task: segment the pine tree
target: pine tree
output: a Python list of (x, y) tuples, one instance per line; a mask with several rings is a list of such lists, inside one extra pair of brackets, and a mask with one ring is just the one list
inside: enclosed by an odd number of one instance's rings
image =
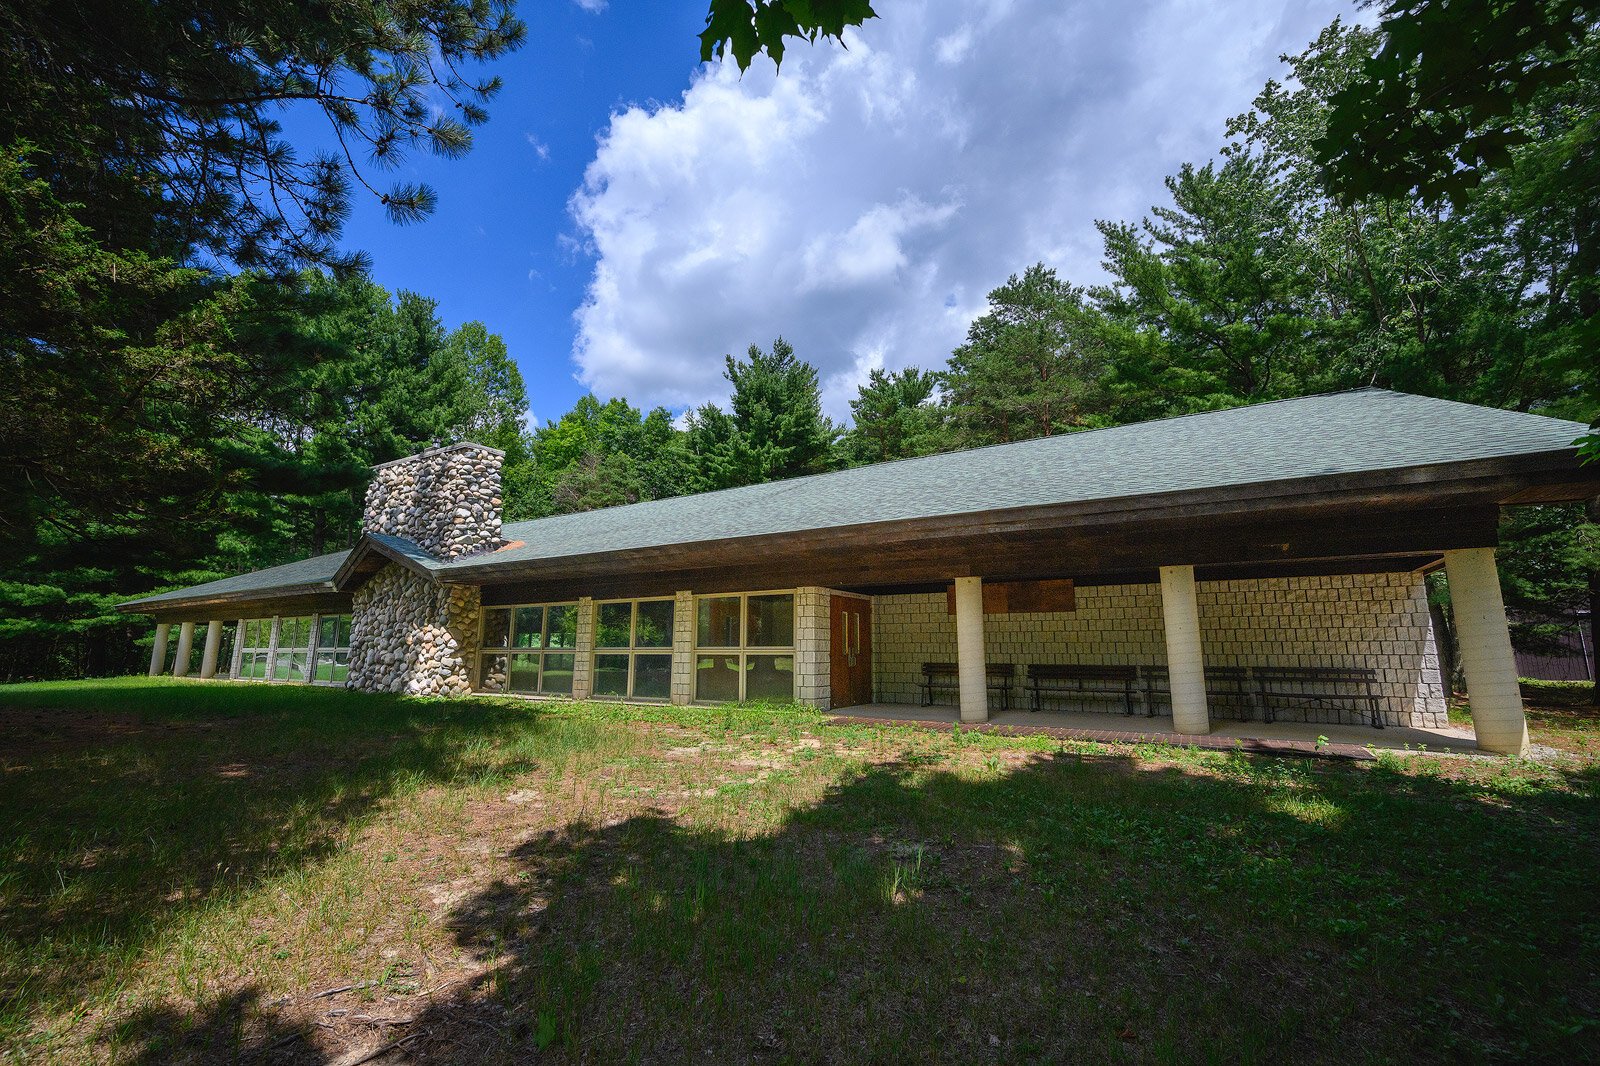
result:
[(969, 326), (966, 343), (954, 350), (943, 378), (955, 429), (962, 444), (971, 445), (1008, 442), (1049, 435), (1095, 424), (1103, 365), (1098, 338), (1084, 327), (1083, 292), (1061, 280), (1053, 270), (1038, 263), (989, 293), (989, 310)]
[(840, 432), (823, 414), (817, 369), (796, 357), (792, 346), (779, 336), (768, 353), (751, 344), (743, 361), (727, 355), (725, 376), (733, 387), (729, 414), (713, 406), (703, 407), (690, 418), (689, 445), (698, 460), (701, 487), (712, 489), (749, 485), (821, 472), (831, 467), (833, 442)]
[(910, 367), (894, 372), (874, 369), (851, 402), (853, 424), (840, 441), (840, 452), (848, 464), (859, 465), (924, 455), (950, 449), (953, 443), (937, 393), (939, 377), (935, 372)]

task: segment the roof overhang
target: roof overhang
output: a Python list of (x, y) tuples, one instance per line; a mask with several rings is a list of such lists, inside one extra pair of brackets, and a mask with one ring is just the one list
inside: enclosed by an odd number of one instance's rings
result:
[(276, 614), (346, 614), (352, 611), (352, 596), (334, 589), (328, 582), (210, 596), (150, 602), (134, 601), (117, 605), (116, 609), (122, 613), (145, 615), (160, 621), (204, 621), (264, 616)]
[(364, 533), (333, 577), (332, 587), (342, 592), (351, 592), (390, 563), (398, 564), (420, 577), (437, 583), (440, 579), (440, 562), (413, 542), (405, 539), (384, 534)]
[(1108, 500), (996, 510), (968, 514), (501, 563), (485, 557), (447, 566), (450, 581), (484, 585), (486, 601), (533, 600), (583, 595), (665, 594), (682, 588), (711, 591), (805, 584), (867, 589), (925, 585), (967, 575), (1009, 580), (1030, 577), (1145, 580), (1163, 565), (1197, 565), (1201, 574), (1215, 577), (1347, 572), (1353, 569), (1422, 569), (1436, 564), (1443, 550), (1496, 545), (1499, 509), (1505, 503), (1548, 503), (1587, 498), (1600, 492), (1600, 467), (1582, 469), (1568, 452), (1334, 476)]
[(195, 597), (129, 601), (117, 609), (175, 621), (301, 610), (349, 611), (351, 592), (384, 567), (394, 563), (431, 582), (485, 586), (485, 602), (528, 602), (582, 595), (615, 596), (813, 585), (872, 590), (934, 586), (961, 575), (993, 578), (1070, 577), (1086, 583), (1150, 580), (1161, 565), (1194, 565), (1202, 578), (1428, 568), (1448, 549), (1495, 545), (1500, 506), (1568, 502), (1600, 497), (1600, 464), (1582, 466), (1571, 448), (1544, 453), (1222, 487), (736, 537), (710, 535), (700, 540), (531, 559), (492, 552), (443, 563), (412, 542), (385, 534), (365, 534), (329, 581)]

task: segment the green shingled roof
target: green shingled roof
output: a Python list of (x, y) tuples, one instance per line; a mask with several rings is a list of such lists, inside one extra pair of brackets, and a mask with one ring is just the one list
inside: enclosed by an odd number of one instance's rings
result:
[(168, 592), (125, 602), (120, 607), (173, 605), (191, 600), (234, 596), (251, 593), (280, 593), (292, 590), (315, 591), (319, 585), (332, 590), (332, 578), (350, 552), (341, 551)]
[[(1362, 390), (1279, 401), (876, 465), (755, 486), (508, 524), (503, 537), (526, 545), (496, 552), (496, 564), (760, 535), (1044, 505), (1112, 499), (1563, 450), (1588, 429), (1584, 424), (1375, 389)], [(444, 564), (442, 571), (483, 564), (480, 557)]]
[[(1375, 389), (1311, 396), (883, 464), (760, 485), (508, 524), (502, 536), (524, 544), (494, 553), (496, 566), (582, 555), (1044, 505), (1120, 499), (1279, 481), (1565, 451), (1589, 428), (1581, 423)], [(348, 553), (337, 553), (141, 600), (129, 606), (256, 591), (268, 593), (330, 579)], [(484, 566), (484, 556), (427, 565), (445, 579), (455, 568)]]

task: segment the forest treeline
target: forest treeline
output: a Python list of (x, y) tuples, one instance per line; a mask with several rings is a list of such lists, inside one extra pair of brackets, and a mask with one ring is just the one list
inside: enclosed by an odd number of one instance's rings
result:
[[(1450, 203), (1392, 191), (1334, 198), (1316, 152), (1335, 100), (1381, 43), (1376, 32), (1335, 22), (1231, 123), (1218, 156), (1167, 177), (1165, 198), (1142, 219), (1100, 221), (1105, 279), (1083, 284), (1045, 263), (1020, 264), (941, 366), (873, 371), (852, 402), (847, 426), (823, 415), (817, 369), (780, 337), (724, 359), (730, 399), (680, 414), (587, 395), (559, 419), (527, 426), (528, 389), (502, 340), (481, 322), (447, 330), (425, 295), (388, 293), (353, 271), (207, 273), (106, 243), (17, 152), (0, 161), (0, 216), (9, 256), (30, 255), (51, 266), (32, 289), (0, 293), (14, 314), (34, 313), (46, 344), (96, 350), (83, 364), (35, 364), (10, 398), (35, 440), (5, 443), (29, 458), (2, 475), (17, 505), (0, 519), (9, 559), (0, 592), (0, 678), (115, 673), (138, 667), (144, 626), (111, 611), (117, 600), (350, 546), (370, 466), (440, 441), (471, 439), (505, 450), (506, 518), (515, 520), (776, 480), (872, 463), (1368, 384), (1592, 422), (1600, 413), (1594, 338), (1600, 302), (1600, 159), (1595, 150), (1600, 101), (1600, 44), (1592, 33), (1578, 53), (1578, 75), (1520, 101), (1514, 119), (1527, 134)], [(1529, 619), (1518, 639), (1537, 642), (1555, 622), (1600, 600), (1600, 542), (1582, 507), (1526, 508), (1507, 517), (1502, 565), (1509, 601)]]

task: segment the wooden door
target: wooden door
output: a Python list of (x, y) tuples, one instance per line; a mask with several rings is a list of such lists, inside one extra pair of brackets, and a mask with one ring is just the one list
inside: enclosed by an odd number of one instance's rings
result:
[(832, 596), (830, 608), (830, 640), (831, 706), (836, 709), (872, 702), (871, 616), (871, 601), (863, 598)]

